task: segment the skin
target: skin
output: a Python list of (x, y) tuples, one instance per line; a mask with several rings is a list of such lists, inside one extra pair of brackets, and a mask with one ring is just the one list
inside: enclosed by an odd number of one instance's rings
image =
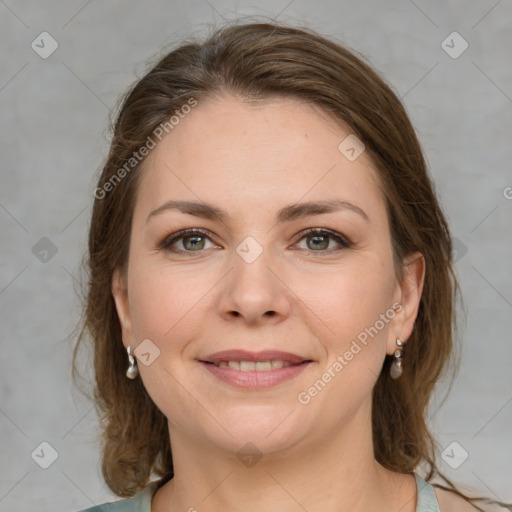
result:
[[(147, 338), (158, 347), (160, 354), (149, 366), (139, 363), (140, 377), (154, 402), (167, 417), (176, 476), (153, 496), (152, 512), (196, 509), (202, 511), (294, 511), (353, 512), (370, 510), (412, 512), (416, 509), (416, 487), (413, 476), (396, 473), (384, 468), (374, 460), (371, 427), (371, 394), (386, 355), (395, 353), (396, 339), (407, 340), (412, 332), (423, 287), (425, 263), (421, 253), (407, 255), (402, 280), (395, 274), (385, 200), (366, 152), (351, 162), (337, 148), (350, 131), (315, 107), (293, 99), (271, 99), (255, 106), (228, 95), (202, 101), (148, 155), (135, 203), (127, 271), (115, 270), (112, 287), (123, 331), (123, 344), (134, 349)], [(293, 352), (314, 361), (297, 377), (265, 390), (239, 390), (213, 377), (197, 360), (216, 351), (235, 348), (257, 351), (271, 349)], [(299, 403), (297, 395), (311, 387), (364, 330), (372, 325), (397, 302), (403, 307), (308, 404)], [(339, 210), (276, 224), (277, 210), (292, 203), (342, 198), (365, 211), (369, 221), (351, 210)], [(148, 218), (149, 214), (169, 200), (200, 200), (224, 209), (231, 218), (223, 222), (199, 217), (169, 209)], [(157, 246), (167, 235), (188, 228), (200, 228), (210, 233), (197, 251), (186, 254), (183, 237), (172, 245), (180, 254)], [(352, 245), (346, 249), (328, 236), (319, 250), (302, 232), (309, 228), (329, 229), (349, 239)], [(248, 264), (235, 250), (248, 235), (254, 238), (262, 249), (260, 257)], [(263, 458), (249, 468), (236, 455), (248, 441), (257, 447)]]

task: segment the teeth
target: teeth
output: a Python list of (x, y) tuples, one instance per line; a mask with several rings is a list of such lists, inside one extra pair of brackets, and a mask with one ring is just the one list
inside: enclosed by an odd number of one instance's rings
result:
[(260, 361), (256, 362), (252, 361), (225, 361), (213, 364), (219, 367), (228, 367), (236, 370), (243, 371), (268, 371), (274, 369), (291, 366), (291, 363), (280, 360), (272, 360), (270, 361)]
[(265, 361), (263, 362), (255, 362), (254, 365), (254, 369), (260, 371), (267, 371), (272, 369), (271, 362), (272, 361)]
[(240, 361), (239, 365), (239, 369), (242, 371), (251, 371), (255, 370), (255, 362), (249, 361)]

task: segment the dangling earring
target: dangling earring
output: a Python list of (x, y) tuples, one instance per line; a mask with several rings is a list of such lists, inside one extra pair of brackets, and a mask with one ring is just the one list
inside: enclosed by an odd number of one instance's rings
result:
[(139, 374), (138, 368), (135, 359), (131, 354), (131, 347), (129, 346), (128, 345), (127, 349), (129, 364), (129, 366), (126, 372), (126, 376), (130, 379), (135, 379)]
[(396, 343), (398, 347), (395, 351), (394, 356), (394, 360), (391, 366), (390, 371), (390, 375), (392, 379), (396, 379), (400, 377), (403, 373), (402, 362), (402, 358), (403, 346), (405, 342), (403, 342), (397, 337)]

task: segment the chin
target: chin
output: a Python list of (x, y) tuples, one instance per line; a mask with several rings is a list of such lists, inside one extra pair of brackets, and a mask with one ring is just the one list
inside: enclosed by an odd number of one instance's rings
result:
[(241, 406), (233, 409), (226, 414), (216, 416), (217, 420), (225, 427), (229, 434), (221, 429), (215, 429), (217, 434), (221, 433), (221, 437), (217, 435), (210, 438), (213, 442), (224, 449), (237, 453), (245, 449), (251, 451), (250, 445), (254, 446), (254, 450), (262, 454), (270, 454), (287, 450), (299, 442), (307, 434), (308, 426), (304, 418), (299, 418), (297, 414), (291, 413), (291, 408), (286, 408), (282, 406)]

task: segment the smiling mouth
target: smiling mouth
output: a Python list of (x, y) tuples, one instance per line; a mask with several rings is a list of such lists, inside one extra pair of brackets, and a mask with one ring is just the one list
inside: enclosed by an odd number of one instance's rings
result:
[(231, 360), (225, 361), (220, 360), (215, 362), (202, 360), (198, 361), (213, 377), (233, 387), (250, 391), (255, 391), (267, 389), (297, 378), (314, 361), (310, 360), (303, 360), (294, 363), (277, 359), (272, 359), (264, 361)]
[(294, 353), (272, 349), (269, 348), (256, 352), (239, 349), (231, 349), (219, 351), (206, 356), (201, 357), (198, 361), (210, 374), (220, 381), (240, 389), (251, 390), (262, 390), (292, 380), (300, 375), (314, 361)]
[(259, 361), (249, 361), (245, 360), (237, 361), (232, 360), (230, 361), (220, 361), (218, 362), (202, 361), (201, 362), (223, 368), (228, 368), (245, 372), (256, 371), (269, 371), (279, 369), (284, 367), (297, 366), (311, 362), (311, 360), (305, 360), (295, 364), (288, 361), (273, 359), (275, 360)]

